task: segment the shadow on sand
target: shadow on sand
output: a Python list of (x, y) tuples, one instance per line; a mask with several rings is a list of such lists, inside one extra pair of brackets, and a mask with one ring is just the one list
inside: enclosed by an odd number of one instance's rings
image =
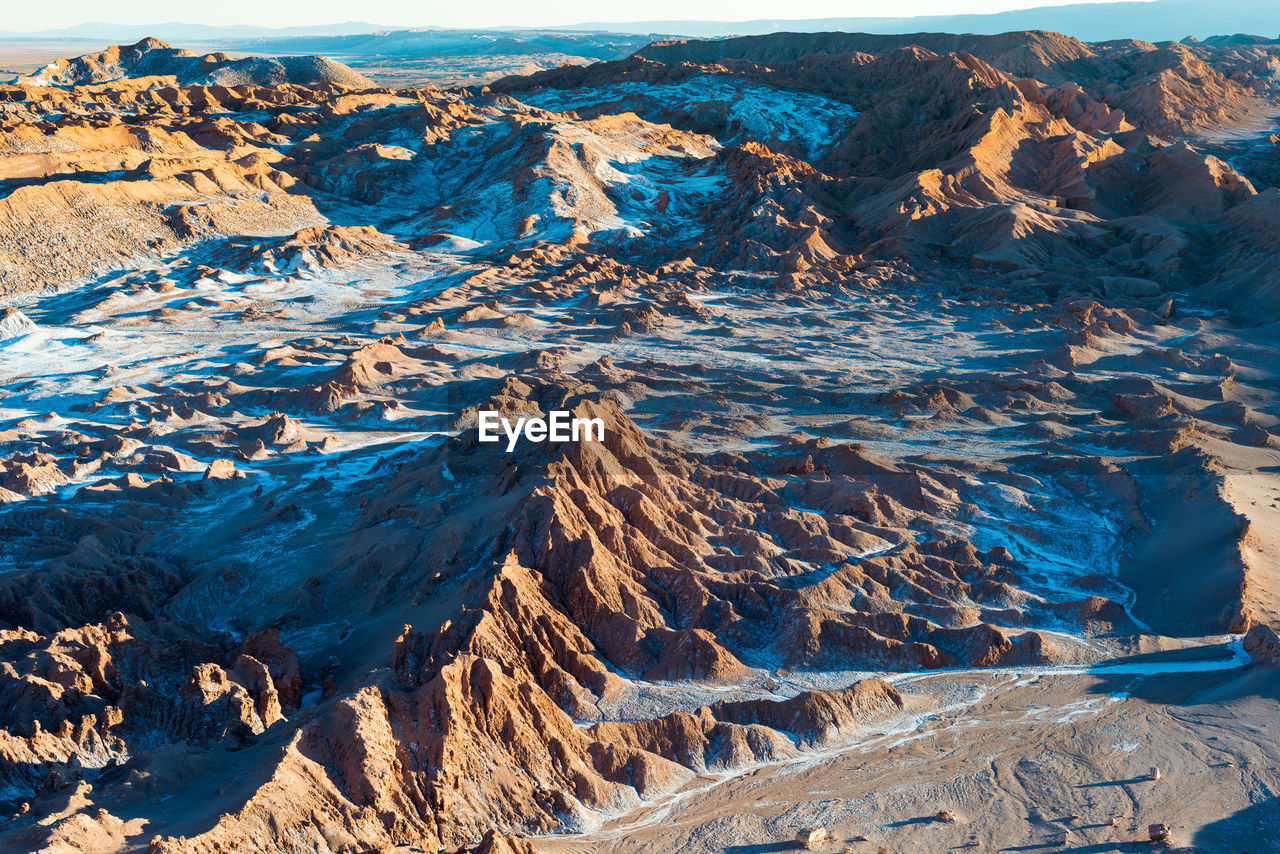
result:
[(921, 824), (933, 823), (937, 821), (936, 817), (931, 815), (906, 819), (890, 823), (884, 826), (893, 828)]
[[(1191, 840), (1195, 851), (1214, 852), (1229, 852), (1233, 854), (1280, 854), (1280, 798), (1273, 797), (1251, 805), (1200, 829)], [(1260, 791), (1255, 797), (1265, 797)]]
[(1106, 781), (1075, 785), (1076, 789), (1084, 789), (1132, 785), (1148, 782), (1152, 782), (1151, 778), (1146, 776), (1140, 776), (1122, 780)]
[(1051, 841), (1042, 843), (998, 849), (1003, 852), (1038, 851), (1052, 851), (1064, 854), (1100, 854), (1120, 852), (1149, 852), (1155, 850), (1150, 842), (1105, 842), (1065, 847)]

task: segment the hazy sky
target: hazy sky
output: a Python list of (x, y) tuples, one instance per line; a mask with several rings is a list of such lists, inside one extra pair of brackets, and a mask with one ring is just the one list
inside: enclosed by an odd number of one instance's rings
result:
[(171, 23), (291, 25), (337, 23), (355, 20), (390, 26), (444, 26), (448, 27), (545, 26), (590, 21), (791, 19), (829, 17), (875, 17), (994, 12), (1045, 5), (1065, 5), (1061, 0), (868, 0), (645, 0), (641, 3), (584, 4), (581, 0), (488, 0), (469, 2), (430, 0), (374, 0), (362, 3), (345, 0), (127, 0), (119, 3), (104, 3), (99, 0), (61, 0), (57, 2), (19, 2), (3, 0), (4, 15), (0, 17), (0, 29), (23, 31), (50, 29), (86, 22), (126, 24)]

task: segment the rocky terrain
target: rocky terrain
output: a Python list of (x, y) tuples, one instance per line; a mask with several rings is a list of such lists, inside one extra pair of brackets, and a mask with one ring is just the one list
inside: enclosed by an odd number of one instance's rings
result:
[[(1280, 224), (1280, 44), (1089, 44), (1049, 33), (883, 37), (834, 33), (650, 45), (627, 59), (552, 69), (469, 88), (380, 88), (331, 59), (239, 61), (178, 51), (151, 40), (57, 63), (0, 90), (0, 744), (0, 849), (37, 852), (398, 852), (783, 852), (802, 830), (830, 828), (829, 850), (1145, 850), (1152, 824), (1170, 824), (1171, 846), (1193, 851), (1280, 851), (1280, 681), (1280, 366), (1274, 236)], [(604, 440), (506, 446), (479, 441), (480, 410), (516, 417), (566, 411), (604, 423)]]
[[(87, 40), (94, 27), (79, 28), (75, 37), (42, 38), (0, 32), (0, 81), (11, 82), (30, 77), (42, 83), (98, 82), (150, 75), (172, 75), (183, 85), (198, 83), (225, 85), (340, 82), (350, 87), (479, 86), (513, 74), (525, 74), (565, 65), (625, 58), (652, 41), (653, 36), (545, 30), (378, 30), (370, 24), (366, 33), (281, 35), (269, 29), (260, 34), (203, 32), (193, 41), (167, 32), (201, 29), (181, 26), (160, 28), (161, 39), (133, 35), (134, 44), (101, 51), (105, 39)], [(189, 50), (172, 49), (164, 41), (200, 46)], [(79, 50), (85, 56), (69, 60), (64, 57)], [(133, 31), (131, 27), (105, 27), (110, 30)]]
[(269, 86), (289, 83), (313, 86), (334, 83), (351, 88), (372, 88), (371, 81), (341, 64), (321, 56), (254, 57), (235, 59), (224, 53), (198, 54), (189, 50), (173, 48), (158, 39), (149, 38), (128, 46), (113, 46), (99, 53), (68, 59), (60, 59), (31, 74), (18, 78), (17, 83), (30, 86), (80, 87), (129, 80), (160, 78), (160, 82), (179, 85), (230, 86), (248, 85)]
[(651, 36), (620, 34), (601, 26), (596, 32), (504, 29), (457, 30), (415, 29), (372, 32), (365, 35), (316, 36), (227, 40), (225, 49), (258, 53), (319, 54), (336, 57), (380, 84), (390, 86), (441, 85), (481, 85), (512, 74), (524, 74), (565, 65), (624, 58), (653, 40)]

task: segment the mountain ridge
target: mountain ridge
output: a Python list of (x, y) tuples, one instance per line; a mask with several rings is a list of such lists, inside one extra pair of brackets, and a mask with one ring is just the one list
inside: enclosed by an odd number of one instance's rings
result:
[(334, 83), (354, 88), (374, 88), (371, 81), (342, 64), (321, 56), (250, 57), (237, 59), (223, 53), (199, 54), (189, 50), (176, 48), (154, 37), (146, 37), (133, 44), (112, 46), (98, 53), (57, 60), (32, 74), (19, 78), (17, 82), (24, 85), (70, 87), (101, 84), (125, 79), (151, 77), (172, 78), (182, 85), (267, 85), (289, 83), (308, 85)]
[(277, 27), (189, 24), (176, 22), (139, 25), (92, 23), (26, 32), (0, 31), (0, 39), (89, 38), (115, 42), (134, 41), (149, 35), (174, 41), (197, 40), (258, 40), (278, 38), (342, 36), (409, 31), (562, 32), (669, 35), (701, 38), (764, 34), (789, 31), (810, 32), (833, 30), (895, 34), (924, 31), (988, 34), (1029, 30), (1051, 30), (1092, 42), (1134, 37), (1156, 42), (1239, 34), (1259, 34), (1268, 38), (1280, 38), (1280, 9), (1264, 0), (1225, 0), (1208, 8), (1197, 0), (1123, 0), (1114, 3), (1082, 2), (1040, 6), (997, 13), (905, 16), (782, 18), (727, 21), (673, 19), (644, 21), (600, 21), (536, 27), (504, 25), (487, 28), (382, 25), (365, 22)]

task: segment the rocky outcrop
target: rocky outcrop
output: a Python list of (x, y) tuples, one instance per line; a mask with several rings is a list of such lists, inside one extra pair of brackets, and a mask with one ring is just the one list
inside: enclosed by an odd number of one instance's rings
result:
[(1280, 666), (1280, 637), (1274, 629), (1267, 625), (1260, 624), (1252, 627), (1244, 637), (1244, 647), (1255, 662), (1267, 666)]
[(157, 39), (146, 38), (133, 45), (110, 47), (100, 53), (59, 60), (20, 80), (24, 85), (73, 87), (107, 83), (132, 78), (162, 78), (164, 82), (175, 82), (179, 85), (268, 86), (284, 84), (317, 85), (336, 84), (355, 89), (375, 88), (369, 80), (338, 62), (319, 56), (256, 57), (235, 59), (224, 53), (200, 55), (188, 50), (174, 48)]

